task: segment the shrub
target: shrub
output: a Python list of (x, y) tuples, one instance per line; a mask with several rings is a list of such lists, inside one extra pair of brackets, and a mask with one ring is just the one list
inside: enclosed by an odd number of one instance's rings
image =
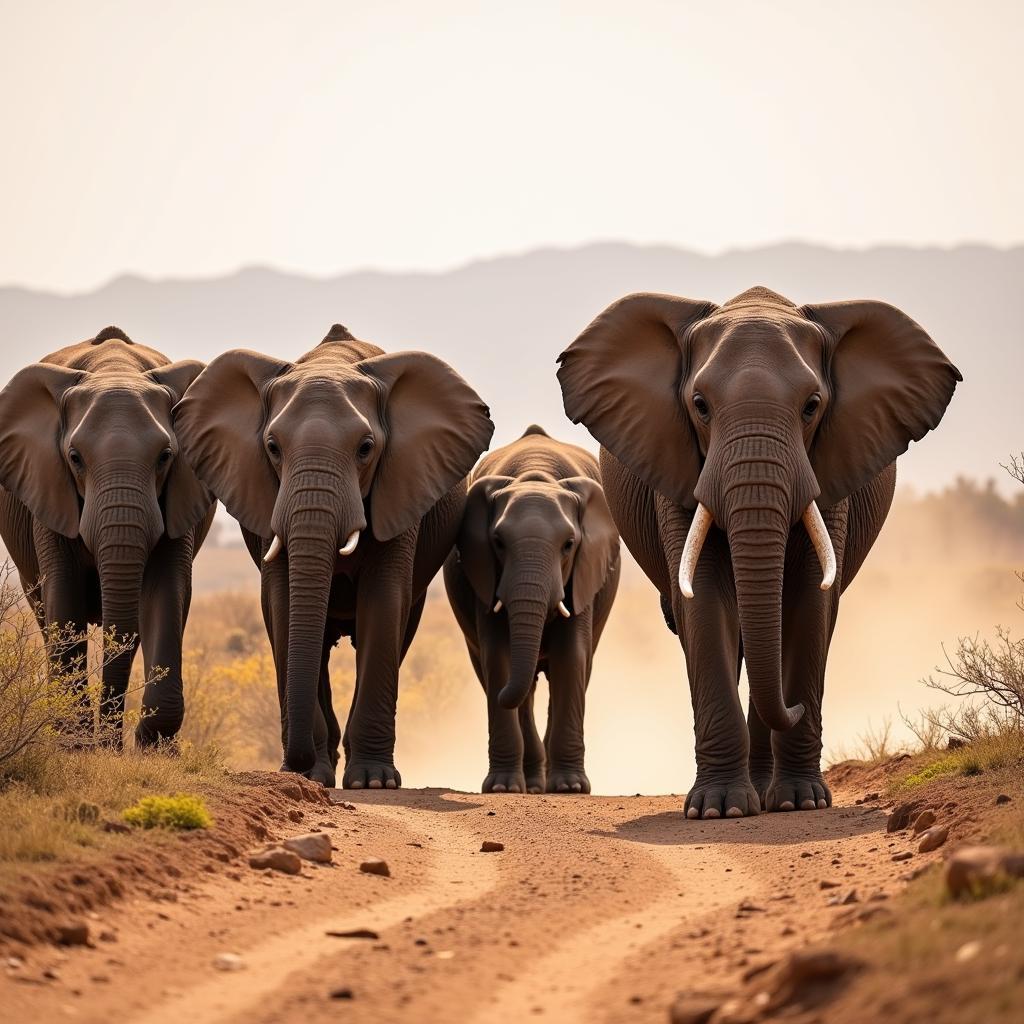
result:
[(201, 797), (187, 794), (179, 794), (174, 796), (148, 796), (141, 799), (133, 806), (126, 809), (121, 815), (127, 823), (141, 828), (202, 829), (208, 828), (213, 821)]

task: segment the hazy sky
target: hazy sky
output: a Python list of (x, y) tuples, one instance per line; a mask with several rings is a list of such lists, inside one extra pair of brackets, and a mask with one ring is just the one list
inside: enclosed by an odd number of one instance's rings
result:
[(156, 276), (213, 275), (253, 262), (324, 275), (356, 268), (443, 268), (488, 255), (602, 239), (667, 242), (708, 252), (794, 238), (844, 245), (1024, 241), (1021, 44), (1024, 4), (992, 2), (790, 2), (468, 3), (455, 0), (350, 2), (16, 2), (0, 0), (0, 177), (0, 280), (71, 291), (92, 288), (124, 270)]

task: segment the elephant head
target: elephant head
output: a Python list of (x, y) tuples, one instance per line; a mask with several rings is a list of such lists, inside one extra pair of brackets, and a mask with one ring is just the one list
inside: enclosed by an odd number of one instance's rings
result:
[(212, 361), (175, 409), (175, 425), (185, 452), (199, 476), (245, 529), (271, 542), (265, 558), (269, 562), (286, 551), (289, 593), (286, 767), (303, 773), (315, 764), (313, 732), (319, 670), (330, 587), (334, 571), (357, 565), (361, 535), (368, 529), (376, 542), (386, 542), (416, 527), (430, 508), (465, 477), (494, 432), (486, 406), (468, 384), (442, 360), (422, 352), (385, 353), (355, 340), (342, 326), (335, 325), (322, 344), (294, 363), (244, 350), (231, 350)]
[[(96, 373), (44, 362), (33, 364), (18, 372), (0, 394), (0, 484), (24, 504), (37, 522), (68, 539), (80, 538), (95, 560), (101, 584), (103, 626), (126, 636), (137, 635), (143, 573), (150, 552), (163, 534), (175, 539), (187, 533), (205, 514), (214, 499), (179, 455), (179, 444), (172, 425), (171, 410), (204, 365), (190, 359), (142, 371), (138, 365), (159, 355), (137, 346), (140, 357), (125, 359), (125, 371)], [(127, 655), (104, 668), (104, 680), (123, 692), (131, 662)], [(96, 336), (93, 343), (127, 347), (132, 344), (118, 328), (109, 327)]]
[(584, 423), (599, 442), (652, 489), (695, 513), (681, 558), (678, 582), (685, 598), (693, 597), (693, 574), (703, 540), (712, 522), (726, 532), (730, 547), (744, 653), (752, 699), (761, 719), (773, 729), (788, 729), (801, 717), (803, 706), (786, 707), (781, 684), (781, 603), (785, 552), (791, 528), (803, 519), (823, 565), (822, 588), (832, 585), (836, 559), (820, 513), (865, 485), (909, 446), (937, 426), (961, 376), (924, 330), (901, 311), (877, 300), (798, 306), (764, 288), (753, 288), (723, 305), (658, 294), (631, 294), (606, 309), (561, 356), (558, 374), (569, 419)]
[(482, 476), (471, 484), (458, 542), (460, 562), (477, 596), (493, 615), (505, 610), (508, 617), (511, 656), (510, 679), (499, 695), (499, 703), (506, 708), (517, 708), (528, 695), (534, 683), (543, 630), (554, 617), (578, 615), (593, 603), (618, 555), (618, 536), (600, 484), (582, 475), (557, 480), (547, 473), (535, 472), (518, 477)]

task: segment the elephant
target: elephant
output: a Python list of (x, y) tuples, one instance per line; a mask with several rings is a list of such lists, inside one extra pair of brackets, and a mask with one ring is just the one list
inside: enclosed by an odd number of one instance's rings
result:
[[(175, 409), (175, 428), (195, 472), (240, 523), (249, 553), (260, 569), (262, 607), (274, 657), (282, 719), (283, 770), (300, 773), (327, 786), (335, 786), (339, 742), (343, 741), (345, 788), (398, 788), (402, 780), (393, 760), (399, 668), (418, 626), (428, 586), (453, 546), (465, 499), (465, 477), (494, 432), (486, 404), (452, 368), (434, 356), (416, 350), (389, 354), (335, 324), (320, 344), (295, 362), (244, 350), (232, 350), (212, 360)], [(333, 707), (328, 666), (330, 652), (343, 635), (350, 637), (356, 652), (356, 685), (343, 738)]]
[[(103, 664), (100, 715), (104, 742), (121, 747), (125, 696), (136, 651), (141, 638), (147, 679), (142, 698), (143, 714), (135, 730), (136, 743), (145, 747), (175, 737), (183, 720), (182, 639), (191, 600), (192, 564), (211, 526), (217, 503), (181, 456), (171, 417), (172, 408), (204, 366), (194, 359), (172, 362), (155, 350), (136, 344), (120, 329), (111, 325), (89, 340), (60, 349), (18, 372), (0, 394), (0, 532), (27, 594), (35, 597), (41, 626), (72, 627), (79, 639), (56, 655), (63, 671), (87, 655), (86, 627), (93, 622), (116, 632), (121, 650)], [(83, 692), (80, 713), (83, 732), (91, 732), (92, 718)]]
[[(768, 288), (755, 286), (722, 305), (661, 294), (629, 294), (604, 310), (560, 356), (558, 375), (568, 418), (585, 426), (601, 445), (600, 462), (608, 502), (623, 539), (661, 595), (662, 610), (683, 647), (693, 703), (697, 774), (685, 804), (687, 818), (743, 817), (766, 810), (823, 809), (832, 803), (820, 766), (824, 675), (841, 593), (851, 584), (883, 525), (894, 494), (897, 456), (938, 425), (962, 375), (918, 324), (890, 304), (865, 300), (798, 306)], [(742, 663), (749, 682), (750, 706), (745, 724), (737, 690)]]
[[(584, 705), (594, 654), (614, 601), (620, 573), (619, 537), (605, 499), (597, 459), (581, 448), (552, 439), (541, 427), (533, 425), (516, 441), (487, 455), (473, 472), (456, 546), (444, 564), (444, 580), (454, 614), (463, 632), (472, 664), (488, 700), (489, 766), (482, 792), (589, 793), (591, 786), (584, 767)], [(536, 679), (541, 671), (548, 676), (550, 691), (548, 724), (543, 744), (537, 732), (533, 708)]]

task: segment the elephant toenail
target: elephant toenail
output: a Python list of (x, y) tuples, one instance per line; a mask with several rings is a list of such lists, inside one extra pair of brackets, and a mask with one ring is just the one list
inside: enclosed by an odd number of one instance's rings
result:
[(806, 799), (801, 802), (800, 809), (803, 810), (809, 810), (816, 809), (817, 803), (812, 799)]
[(744, 817), (744, 812), (738, 807), (732, 806), (727, 809), (726, 817), (733, 818)]
[(687, 810), (686, 815), (688, 819), (695, 819), (699, 817), (700, 813), (697, 808), (692, 806)]
[(397, 782), (393, 779), (388, 779), (385, 785), (389, 789), (393, 789), (397, 788)]
[(499, 783), (497, 783), (492, 786), (492, 791), (498, 793), (503, 793), (507, 791), (506, 786)]
[(717, 819), (721, 816), (719, 811), (715, 808), (707, 808), (704, 812), (703, 817), (706, 819)]
[(354, 789), (363, 789), (363, 782), (359, 780), (355, 780), (350, 783), (349, 788)]
[(782, 811), (792, 811), (795, 809), (795, 805), (793, 801), (786, 800), (780, 803), (779, 808)]
[(823, 799), (819, 799), (817, 802), (817, 809), (825, 809), (828, 805), (827, 800)]
[(371, 779), (368, 784), (370, 789), (377, 789), (382, 788), (382, 783), (380, 779)]

